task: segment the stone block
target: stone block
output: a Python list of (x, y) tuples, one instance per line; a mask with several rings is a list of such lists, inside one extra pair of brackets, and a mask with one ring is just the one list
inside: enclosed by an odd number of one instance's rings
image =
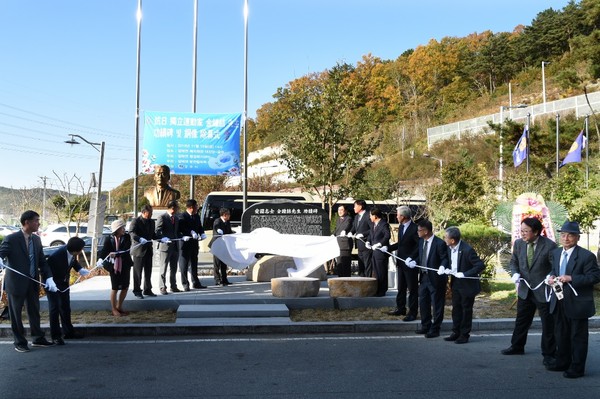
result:
[(269, 282), (272, 278), (287, 277), (288, 275), (287, 268), (295, 268), (294, 260), (290, 257), (270, 255), (265, 255), (259, 259), (249, 267), (249, 271), (247, 275), (247, 279), (256, 282)]
[(271, 279), (271, 288), (273, 296), (277, 297), (286, 298), (309, 297), (314, 297), (318, 295), (320, 287), (320, 282), (318, 278), (300, 277), (280, 277)]
[(377, 291), (377, 281), (375, 278), (361, 277), (339, 277), (328, 279), (329, 295), (334, 298), (341, 297), (370, 297), (375, 295)]

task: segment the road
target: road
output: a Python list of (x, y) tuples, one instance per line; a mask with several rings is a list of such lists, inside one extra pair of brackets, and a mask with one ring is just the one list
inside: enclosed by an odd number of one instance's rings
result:
[(67, 342), (66, 347), (34, 348), (28, 353), (16, 353), (10, 340), (0, 340), (0, 396), (7, 399), (20, 398), (211, 398), (424, 398), (549, 398), (566, 396), (584, 398), (595, 397), (600, 387), (600, 330), (590, 334), (590, 350), (586, 377), (576, 380), (564, 379), (560, 373), (545, 371), (539, 351), (539, 333), (532, 336), (525, 356), (501, 356), (499, 351), (509, 345), (510, 332), (473, 335), (470, 343), (461, 345), (414, 335), (365, 334), (361, 335), (235, 336), (190, 338), (172, 337), (128, 339), (102, 338)]

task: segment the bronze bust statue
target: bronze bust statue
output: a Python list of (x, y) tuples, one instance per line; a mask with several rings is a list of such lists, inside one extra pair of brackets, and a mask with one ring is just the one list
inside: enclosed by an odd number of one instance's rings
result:
[(166, 165), (155, 165), (154, 179), (156, 186), (145, 191), (145, 196), (148, 200), (151, 206), (159, 208), (167, 208), (169, 202), (180, 198), (180, 192), (169, 185), (170, 177), (170, 168)]

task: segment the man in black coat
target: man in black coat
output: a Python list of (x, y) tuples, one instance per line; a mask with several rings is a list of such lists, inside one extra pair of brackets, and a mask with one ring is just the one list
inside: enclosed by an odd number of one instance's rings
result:
[(542, 225), (538, 219), (532, 217), (523, 219), (521, 226), (521, 238), (514, 242), (510, 266), (513, 280), (517, 286), (518, 299), (517, 306), (517, 314), (510, 347), (500, 352), (505, 355), (512, 355), (523, 354), (529, 330), (537, 308), (542, 324), (541, 349), (545, 365), (550, 364), (554, 357), (556, 349), (556, 343), (554, 335), (554, 318), (549, 312), (549, 305), (546, 299), (545, 290), (546, 286), (542, 283), (551, 272), (552, 264), (552, 251), (556, 248), (556, 244), (551, 240), (541, 235)]
[(594, 292), (593, 286), (600, 281), (600, 270), (595, 254), (577, 245), (581, 234), (578, 222), (566, 221), (559, 231), (562, 247), (553, 251), (552, 272), (547, 281), (549, 285), (553, 287), (550, 300), (550, 312), (555, 316), (555, 332), (557, 343), (556, 362), (546, 367), (550, 371), (564, 371), (563, 376), (567, 378), (578, 378), (584, 375), (587, 356), (589, 335), (588, 326), (588, 318), (595, 315)]
[[(407, 206), (401, 206), (397, 208), (397, 216), (399, 224), (398, 233), (398, 241), (389, 247), (390, 252), (396, 250), (396, 266), (398, 278), (398, 290), (396, 300), (396, 308), (388, 313), (391, 315), (406, 315), (403, 320), (408, 322), (416, 320), (418, 309), (418, 272), (410, 261), (417, 260), (418, 256), (418, 242), (419, 238), (416, 224), (411, 221), (411, 209)], [(407, 297), (408, 290), (408, 314), (406, 313)]]
[[(151, 281), (153, 252), (152, 241), (156, 237), (155, 228), (155, 223), (152, 219), (153, 209), (151, 205), (144, 205), (141, 210), (141, 215), (132, 221), (130, 227), (130, 234), (132, 243), (132, 247), (130, 253), (133, 260), (133, 294), (138, 298), (143, 299), (144, 295), (151, 296), (157, 296), (152, 291), (152, 285)], [(144, 275), (143, 288), (143, 294), (142, 293), (142, 271)]]
[(351, 277), (352, 239), (347, 236), (351, 231), (353, 223), (353, 217), (348, 212), (346, 208), (341, 204), (338, 209), (338, 218), (334, 232), (334, 236), (337, 237), (338, 244), (340, 248), (340, 256), (336, 258), (336, 274), (340, 277)]
[(169, 283), (171, 288), (171, 292), (175, 293), (181, 291), (177, 286), (176, 278), (179, 255), (179, 247), (178, 242), (173, 240), (180, 238), (179, 231), (179, 219), (176, 214), (179, 208), (177, 201), (173, 200), (168, 203), (167, 211), (158, 218), (156, 224), (156, 238), (159, 239), (158, 248), (160, 252), (160, 273), (159, 286), (161, 294), (167, 295), (167, 286), (166, 277), (167, 269), (169, 269)]
[[(208, 246), (211, 247), (215, 240), (220, 239), (223, 235), (230, 234), (234, 234), (231, 228), (230, 219), (231, 214), (228, 208), (221, 208), (219, 212), (221, 216), (215, 220), (213, 226), (213, 236)], [(221, 285), (226, 286), (231, 284), (227, 278), (227, 265), (217, 257), (213, 255), (213, 261), (214, 277), (216, 285)]]
[(371, 223), (369, 214), (366, 209), (366, 202), (363, 200), (356, 200), (354, 203), (354, 212), (355, 214), (350, 236), (356, 238), (356, 247), (358, 251), (358, 268), (359, 276), (371, 276), (371, 251), (366, 247), (364, 238), (369, 234), (371, 227)]
[(204, 240), (206, 237), (198, 212), (198, 206), (197, 201), (193, 199), (189, 199), (186, 203), (186, 210), (180, 214), (179, 227), (180, 234), (184, 237), (191, 237), (191, 239), (186, 241), (181, 241), (180, 255), (179, 260), (179, 268), (184, 291), (190, 291), (190, 284), (187, 276), (189, 271), (192, 282), (192, 288), (197, 289), (207, 288), (202, 285), (198, 277), (198, 261), (199, 241)]
[(450, 269), (452, 276), (450, 284), (452, 291), (452, 334), (443, 339), (447, 341), (453, 341), (457, 344), (464, 344), (468, 342), (472, 325), (473, 307), (476, 295), (481, 291), (479, 276), (481, 272), (485, 269), (485, 265), (476, 252), (469, 244), (462, 240), (460, 230), (456, 227), (448, 227), (445, 232), (445, 236), (444, 240), (448, 247), (448, 257), (451, 267)]
[[(52, 342), (57, 345), (64, 345), (63, 334), (67, 339), (83, 337), (80, 333), (76, 333), (71, 320), (70, 293), (68, 289), (70, 285), (70, 272), (72, 268), (82, 276), (87, 276), (90, 272), (81, 266), (78, 261), (78, 257), (83, 251), (85, 244), (84, 240), (79, 237), (71, 237), (66, 244), (48, 257), (47, 261), (50, 268), (59, 291), (55, 292), (48, 292), (47, 296), (49, 311), (49, 320)], [(61, 324), (62, 326), (62, 335), (61, 332)]]

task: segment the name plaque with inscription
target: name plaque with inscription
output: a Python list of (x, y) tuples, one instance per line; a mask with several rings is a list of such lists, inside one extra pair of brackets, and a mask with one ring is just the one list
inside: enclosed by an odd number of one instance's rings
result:
[(325, 236), (330, 235), (330, 225), (328, 216), (325, 210), (319, 207), (291, 200), (278, 199), (276, 200), (266, 201), (254, 204), (246, 209), (242, 216), (242, 233), (248, 233), (259, 228), (268, 227), (282, 234), (312, 235), (319, 236)]

